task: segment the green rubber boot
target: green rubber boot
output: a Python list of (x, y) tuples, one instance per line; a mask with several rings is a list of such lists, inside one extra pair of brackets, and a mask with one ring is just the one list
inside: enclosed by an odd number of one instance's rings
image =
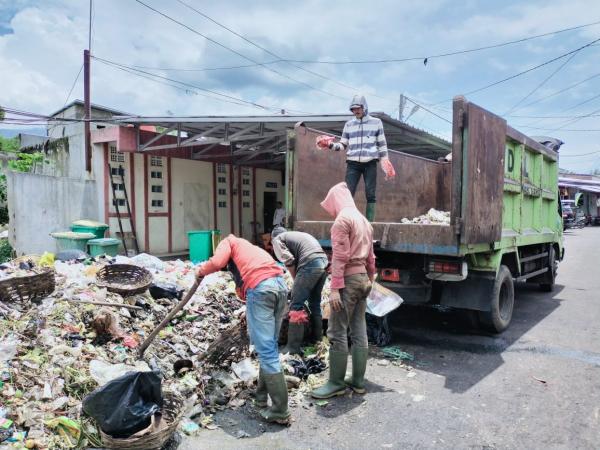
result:
[(367, 203), (366, 212), (366, 217), (369, 222), (373, 222), (375, 217), (375, 211), (376, 203)]
[(258, 377), (254, 403), (256, 407), (260, 409), (268, 407), (268, 394), (264, 377), (265, 377), (262, 371), (259, 371), (259, 375)]
[(295, 323), (289, 322), (287, 344), (281, 352), (284, 354), (288, 353), (293, 355), (296, 354), (302, 355), (301, 345), (303, 341), (304, 337), (304, 331), (305, 323)]
[(329, 355), (329, 379), (326, 384), (312, 391), (311, 396), (318, 399), (324, 399), (344, 394), (346, 389), (346, 385), (344, 381), (345, 372), (347, 367), (348, 353), (330, 350)]
[(291, 414), (288, 409), (288, 395), (287, 386), (283, 372), (279, 372), (274, 374), (265, 374), (264, 377), (267, 390), (272, 403), (272, 407), (262, 410), (260, 413), (264, 420), (268, 422), (273, 422), (283, 424), (289, 424)]
[(368, 348), (359, 348), (352, 346), (352, 373), (351, 377), (345, 377), (345, 384), (358, 394), (364, 394), (366, 391), (364, 383), (368, 354)]
[(323, 320), (321, 315), (314, 315), (314, 314), (310, 316), (310, 321), (311, 335), (309, 340), (311, 344), (315, 344), (322, 341), (323, 335)]

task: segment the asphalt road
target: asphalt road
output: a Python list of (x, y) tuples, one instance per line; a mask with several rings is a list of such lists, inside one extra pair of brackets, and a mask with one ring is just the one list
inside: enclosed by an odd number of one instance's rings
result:
[[(388, 365), (373, 352), (367, 371), (368, 393), (363, 396), (349, 394), (332, 400), (325, 406), (316, 406), (307, 398), (291, 409), (295, 420), (290, 428), (261, 423), (251, 405), (218, 414), (214, 419), (221, 428), (211, 431), (203, 429), (197, 437), (185, 439), (180, 449), (322, 449), (435, 448), (474, 449), (600, 449), (600, 227), (568, 231), (565, 236), (566, 257), (559, 267), (556, 289), (551, 293), (540, 293), (535, 286), (522, 284), (516, 287), (516, 303), (511, 328), (498, 337), (476, 334), (464, 317), (450, 311), (400, 307), (394, 316), (394, 343), (415, 356), (412, 370), (400, 366)], [(241, 433), (249, 436), (244, 438), (235, 437)]]

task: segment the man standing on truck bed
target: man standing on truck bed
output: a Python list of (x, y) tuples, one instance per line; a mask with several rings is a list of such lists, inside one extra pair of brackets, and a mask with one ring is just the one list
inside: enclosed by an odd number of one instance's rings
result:
[(366, 217), (370, 222), (374, 222), (376, 200), (377, 162), (381, 160), (382, 167), (386, 175), (386, 179), (395, 177), (395, 173), (392, 165), (388, 158), (387, 145), (382, 122), (379, 118), (373, 117), (368, 114), (368, 107), (365, 97), (360, 95), (354, 95), (349, 108), (356, 118), (350, 120), (345, 124), (340, 142), (333, 142), (333, 138), (329, 136), (318, 136), (317, 145), (324, 149), (328, 148), (337, 151), (347, 149), (346, 161), (347, 165), (345, 180), (353, 198), (362, 175), (364, 179), (367, 204), (366, 211)]
[(288, 231), (279, 225), (272, 232), (272, 244), (276, 258), (284, 264), (294, 279), (289, 315), (289, 323), (287, 345), (282, 353), (301, 354), (301, 347), (304, 337), (305, 324), (309, 322), (309, 316), (305, 309), (305, 303), (308, 302), (310, 314), (311, 343), (321, 341), (323, 334), (321, 303), (322, 290), (327, 277), (328, 258), (318, 241), (308, 233), (296, 231)]
[[(357, 393), (365, 393), (364, 378), (367, 364), (368, 348), (366, 321), (366, 300), (370, 291), (375, 274), (375, 259), (373, 245), (373, 230), (371, 225), (356, 207), (346, 183), (342, 182), (332, 187), (321, 205), (335, 220), (331, 230), (332, 256), (330, 305), (331, 309), (327, 333), (331, 345), (329, 353), (329, 378), (325, 385), (312, 391), (312, 397), (322, 399), (344, 394), (347, 386), (351, 388)], [(352, 340), (352, 376), (345, 379), (348, 357), (348, 329)]]

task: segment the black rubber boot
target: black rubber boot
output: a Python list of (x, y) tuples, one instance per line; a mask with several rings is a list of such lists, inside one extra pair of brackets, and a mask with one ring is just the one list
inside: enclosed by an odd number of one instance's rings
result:
[(302, 355), (301, 345), (303, 341), (304, 335), (304, 323), (295, 323), (289, 322), (287, 344), (282, 351), (283, 354), (289, 353)]
[(309, 342), (312, 344), (315, 344), (322, 341), (323, 335), (323, 320), (321, 315), (311, 315), (310, 318), (311, 333)]
[(268, 394), (263, 372), (260, 369), (257, 382), (257, 386), (255, 395), (255, 399), (254, 403), (256, 407), (261, 409), (268, 407)]
[(272, 407), (262, 410), (260, 413), (264, 420), (268, 422), (273, 422), (283, 424), (289, 424), (291, 415), (288, 409), (288, 397), (287, 384), (283, 372), (272, 374), (268, 374), (264, 375), (267, 390), (272, 403)]

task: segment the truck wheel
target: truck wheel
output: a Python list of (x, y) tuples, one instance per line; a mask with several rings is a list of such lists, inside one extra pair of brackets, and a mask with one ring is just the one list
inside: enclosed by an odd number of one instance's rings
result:
[(554, 289), (558, 263), (556, 259), (555, 251), (552, 245), (549, 250), (548, 264), (549, 270), (545, 275), (544, 283), (540, 283), (540, 287), (541, 291), (546, 292), (550, 292)]
[(501, 264), (494, 284), (491, 302), (491, 311), (479, 311), (479, 318), (482, 326), (489, 331), (496, 333), (500, 333), (508, 327), (511, 321), (514, 303), (514, 288), (512, 275), (509, 269), (505, 266)]

